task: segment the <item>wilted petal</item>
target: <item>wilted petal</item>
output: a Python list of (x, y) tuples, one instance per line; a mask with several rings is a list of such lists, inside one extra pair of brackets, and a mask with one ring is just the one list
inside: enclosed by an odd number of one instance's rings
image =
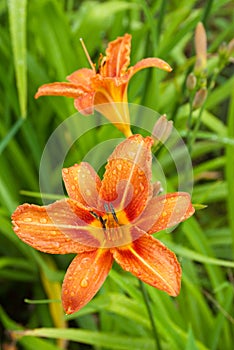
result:
[(87, 205), (91, 207), (97, 207), (98, 199), (98, 193), (101, 186), (101, 181), (99, 177), (95, 171), (92, 166), (85, 162), (83, 162), (68, 168), (64, 168), (62, 171), (63, 178), (67, 192), (70, 198), (75, 200), (83, 204), (83, 205)]
[(59, 82), (54, 82), (56, 83), (45, 84), (40, 87), (35, 95), (35, 98), (39, 98), (41, 96), (51, 95), (56, 96), (64, 96), (73, 98), (77, 98), (81, 96), (85, 93), (89, 92), (89, 90), (85, 86), (79, 85), (73, 83)]
[[(119, 144), (109, 158), (99, 194), (103, 202), (111, 202), (116, 211), (124, 210), (129, 221), (131, 221), (135, 218), (137, 218), (145, 207), (148, 199), (152, 194), (152, 187), (150, 183), (151, 177), (151, 148), (153, 141), (150, 137), (143, 138), (141, 135), (133, 135)], [(103, 204), (100, 200), (100, 205), (104, 205)], [(103, 211), (103, 206), (100, 207)]]
[[(78, 221), (82, 222), (85, 226), (84, 218), (89, 219), (90, 222), (95, 219), (91, 216), (87, 218), (88, 214), (83, 210), (83, 220), (75, 217), (74, 213), (70, 208), (70, 207), (64, 199), (47, 206), (42, 207), (34, 205), (26, 204), (19, 206), (13, 214), (12, 219), (15, 232), (21, 240), (34, 248), (47, 253), (57, 254), (77, 253), (92, 250), (95, 248), (80, 244), (78, 240), (75, 241), (67, 236), (66, 231), (70, 232), (72, 230), (76, 232), (77, 230)], [(89, 233), (85, 231), (83, 226), (80, 234), (84, 235)]]
[(194, 213), (194, 209), (191, 203), (191, 199), (189, 194), (184, 192), (175, 192), (177, 193), (172, 193), (155, 197), (150, 200), (146, 208), (139, 219), (135, 223), (138, 227), (147, 232), (152, 233), (160, 231), (173, 226), (189, 218)]
[(166, 292), (172, 296), (178, 295), (180, 290), (181, 274), (181, 268), (174, 253), (167, 248), (162, 243), (151, 236), (145, 234), (131, 244), (123, 248), (119, 248), (113, 249), (113, 254), (114, 258), (123, 269), (130, 272), (137, 277), (148, 284)]
[(125, 74), (126, 70), (129, 65), (130, 61), (131, 38), (131, 35), (127, 34), (126, 33), (123, 37), (119, 37), (115, 40), (109, 43), (109, 44), (106, 50), (106, 56), (101, 63), (100, 72), (104, 77), (119, 77), (124, 74)]
[(96, 249), (95, 251), (83, 253), (79, 255), (73, 260), (68, 269), (63, 282), (62, 291), (62, 300), (64, 309), (67, 314), (71, 314), (77, 311), (88, 303), (94, 296), (98, 291), (105, 280), (112, 266), (113, 260), (112, 255), (109, 250), (103, 249)]

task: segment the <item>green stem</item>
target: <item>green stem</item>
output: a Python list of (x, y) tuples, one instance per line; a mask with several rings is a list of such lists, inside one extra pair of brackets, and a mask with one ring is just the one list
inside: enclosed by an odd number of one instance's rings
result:
[(149, 297), (145, 286), (144, 284), (140, 279), (139, 282), (140, 287), (143, 297), (148, 313), (151, 324), (153, 336), (154, 336), (155, 344), (156, 345), (155, 349), (162, 350), (161, 345), (160, 343), (158, 334), (154, 320), (152, 311), (151, 309)]

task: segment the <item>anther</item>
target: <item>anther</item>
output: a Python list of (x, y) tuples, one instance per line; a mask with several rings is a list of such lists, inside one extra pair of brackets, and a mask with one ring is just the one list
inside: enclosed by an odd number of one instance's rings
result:
[(99, 220), (101, 224), (103, 229), (106, 229), (106, 222), (107, 220), (102, 218), (102, 216), (95, 213), (96, 212), (90, 211), (90, 214), (94, 216), (97, 220)]
[(119, 224), (118, 219), (113, 206), (111, 202), (108, 207), (108, 204), (105, 203), (104, 206), (105, 210), (108, 214), (109, 211), (112, 215), (114, 220), (117, 224)]
[(110, 207), (112, 215), (116, 223), (119, 224), (118, 219), (113, 206), (111, 202), (110, 204)]
[(91, 215), (92, 215), (97, 219), (99, 220), (99, 215), (92, 211), (89, 211)]
[(103, 229), (105, 230), (106, 229), (106, 225), (105, 225), (107, 220), (102, 218), (103, 217), (99, 216), (99, 219), (101, 223)]

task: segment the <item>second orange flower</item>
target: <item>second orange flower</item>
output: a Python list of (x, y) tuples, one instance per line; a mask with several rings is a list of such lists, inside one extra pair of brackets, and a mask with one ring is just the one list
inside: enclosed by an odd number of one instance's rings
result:
[(148, 67), (155, 67), (169, 72), (172, 70), (168, 63), (158, 58), (146, 58), (141, 60), (133, 66), (129, 67), (130, 61), (131, 35), (126, 34), (122, 37), (119, 37), (108, 45), (105, 56), (100, 55), (99, 65), (97, 70), (88, 55), (88, 58), (92, 68), (83, 68), (76, 71), (67, 77), (68, 82), (57, 82), (43, 85), (38, 90), (35, 96), (37, 98), (44, 95), (56, 95), (70, 97), (75, 99), (74, 103), (76, 108), (82, 115), (91, 115), (95, 109), (101, 113), (123, 133), (127, 137), (131, 135), (129, 112), (127, 104), (128, 100), (127, 95), (127, 90), (129, 81), (136, 72)]

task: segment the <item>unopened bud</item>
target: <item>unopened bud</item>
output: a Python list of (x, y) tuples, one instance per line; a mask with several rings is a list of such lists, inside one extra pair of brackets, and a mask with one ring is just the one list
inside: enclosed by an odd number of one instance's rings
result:
[(232, 39), (228, 44), (228, 53), (229, 57), (233, 56), (234, 54), (234, 39)]
[(156, 146), (159, 142), (164, 143), (166, 142), (171, 133), (173, 125), (173, 122), (167, 120), (166, 115), (162, 115), (158, 120), (155, 125), (153, 129), (152, 136), (155, 140), (155, 142)]
[(222, 42), (219, 47), (218, 52), (220, 56), (225, 56), (227, 55), (228, 47), (226, 42)]
[(199, 22), (196, 28), (195, 33), (195, 44), (196, 58), (195, 69), (194, 67), (195, 72), (199, 72), (198, 73), (206, 69), (207, 61), (207, 40), (205, 28), (201, 22)]
[(197, 82), (196, 75), (195, 77), (194, 73), (190, 73), (187, 78), (186, 81), (186, 85), (188, 90), (190, 91), (194, 90), (195, 87)]
[(201, 107), (204, 103), (206, 99), (207, 95), (207, 90), (204, 86), (204, 88), (202, 88), (196, 92), (193, 102), (193, 109), (197, 109)]
[(160, 181), (156, 181), (158, 182), (153, 183), (153, 196), (157, 196), (158, 195), (162, 192), (163, 192), (163, 188)]

